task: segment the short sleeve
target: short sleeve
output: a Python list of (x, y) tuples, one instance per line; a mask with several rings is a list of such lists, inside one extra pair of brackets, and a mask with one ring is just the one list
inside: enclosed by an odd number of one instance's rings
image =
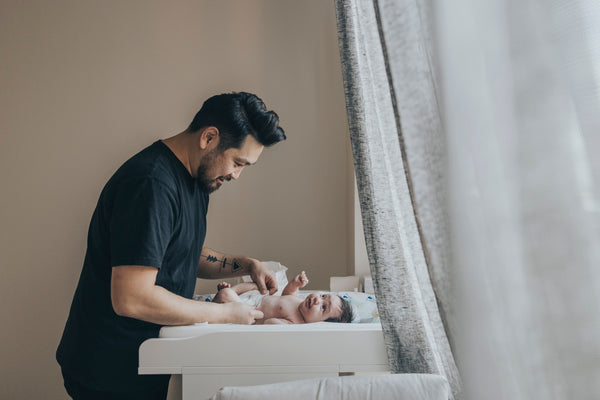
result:
[(146, 178), (122, 182), (115, 194), (109, 226), (111, 257), (110, 255), (111, 266), (128, 265), (144, 265), (160, 268), (162, 264), (167, 247), (173, 234), (176, 219), (177, 205), (175, 191), (156, 179)]

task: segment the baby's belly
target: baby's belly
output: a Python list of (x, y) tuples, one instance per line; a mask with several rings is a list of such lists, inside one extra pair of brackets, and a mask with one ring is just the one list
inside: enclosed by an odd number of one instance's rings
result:
[(280, 308), (276, 298), (267, 296), (265, 296), (262, 300), (257, 307), (257, 310), (261, 311), (264, 315), (264, 319), (273, 318), (279, 318), (278, 314), (279, 308)]

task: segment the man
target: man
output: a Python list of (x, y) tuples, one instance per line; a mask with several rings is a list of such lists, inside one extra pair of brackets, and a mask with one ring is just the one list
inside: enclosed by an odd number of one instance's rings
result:
[(192, 324), (198, 322), (251, 324), (264, 314), (243, 303), (220, 304), (192, 301), (196, 278), (220, 278), (250, 274), (262, 293), (276, 293), (276, 280), (264, 265), (252, 258), (226, 255), (204, 247), (208, 194), (216, 190), (226, 181), (238, 178), (244, 168), (256, 163), (263, 149), (285, 139), (277, 114), (266, 109), (262, 101), (255, 95), (242, 92), (213, 96), (205, 102), (186, 131), (165, 140), (156, 142), (133, 157), (120, 167), (103, 189), (89, 227), (87, 250), (82, 271), (56, 357), (61, 367), (67, 392), (75, 399), (165, 399), (170, 376), (137, 376), (139, 346), (146, 339), (158, 336), (160, 326)]

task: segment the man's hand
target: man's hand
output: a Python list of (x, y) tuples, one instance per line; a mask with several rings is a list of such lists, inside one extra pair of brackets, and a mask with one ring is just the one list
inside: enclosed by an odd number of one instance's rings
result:
[(223, 307), (223, 323), (244, 324), (254, 324), (256, 320), (264, 318), (264, 314), (260, 311), (249, 305), (241, 302), (232, 302), (230, 303), (224, 303), (220, 305)]
[(250, 259), (250, 264), (248, 268), (251, 277), (253, 281), (257, 284), (259, 292), (262, 294), (267, 294), (267, 292), (271, 295), (276, 293), (278, 289), (277, 282), (274, 275), (264, 264), (259, 261), (255, 259)]

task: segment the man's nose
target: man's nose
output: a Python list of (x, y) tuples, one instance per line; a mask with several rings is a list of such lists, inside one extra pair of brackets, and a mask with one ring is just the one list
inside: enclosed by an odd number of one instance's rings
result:
[(243, 169), (240, 169), (233, 171), (230, 175), (232, 179), (237, 180), (241, 174), (242, 170)]

